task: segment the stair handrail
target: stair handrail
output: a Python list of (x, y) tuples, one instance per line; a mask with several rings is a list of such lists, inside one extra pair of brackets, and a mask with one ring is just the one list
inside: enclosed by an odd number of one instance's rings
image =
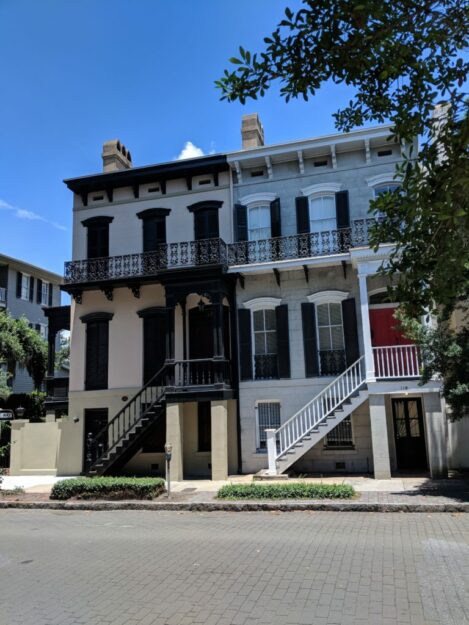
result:
[[(154, 387), (158, 388), (159, 385), (155, 383), (162, 374), (168, 369), (174, 365), (166, 363), (152, 376), (148, 382), (137, 391), (106, 425), (104, 425), (91, 440), (86, 443), (92, 445), (101, 439), (101, 437), (114, 429), (114, 424), (124, 415), (126, 410), (130, 408), (146, 391), (149, 387)], [(136, 423), (144, 417), (154, 404), (163, 399), (166, 390), (165, 385), (162, 385), (163, 390), (150, 403), (144, 411), (140, 411), (138, 417), (131, 422), (129, 418), (128, 428), (122, 429), (120, 436), (111, 443), (92, 461), (92, 465), (96, 463), (118, 443), (131, 429), (135, 427)]]
[[(351, 365), (316, 395), (276, 430), (273, 434), (273, 438), (276, 442), (275, 447), (275, 461), (279, 458), (300, 441), (303, 437), (332, 413), (341, 404), (366, 382), (366, 377), (363, 365), (365, 356), (361, 356)], [(319, 415), (314, 414), (313, 421), (309, 413), (309, 419), (305, 419), (301, 428), (295, 427), (293, 436), (284, 436), (282, 442), (282, 433), (287, 432), (298, 422), (298, 418), (306, 413), (308, 409), (319, 402), (322, 409)], [(342, 396), (339, 398), (331, 393), (332, 389), (340, 388), (342, 383)], [(344, 380), (348, 380), (347, 375), (353, 372), (353, 378), (352, 383), (344, 384)], [(324, 410), (323, 398), (328, 399), (327, 410)], [(271, 462), (269, 458), (269, 467)]]

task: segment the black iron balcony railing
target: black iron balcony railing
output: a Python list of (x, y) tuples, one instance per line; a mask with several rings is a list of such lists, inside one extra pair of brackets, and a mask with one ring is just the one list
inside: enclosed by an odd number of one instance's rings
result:
[(264, 355), (255, 355), (254, 358), (255, 375), (255, 379), (278, 379), (278, 373), (277, 354), (266, 354)]
[(228, 265), (232, 266), (299, 259), (345, 253), (352, 247), (368, 244), (369, 238), (369, 231), (371, 224), (376, 222), (372, 219), (354, 220), (351, 227), (341, 229), (272, 238), (254, 241), (243, 241), (228, 245)]
[(65, 283), (71, 284), (101, 281), (154, 275), (166, 270), (198, 266), (213, 265), (227, 265), (227, 254), (226, 245), (221, 238), (194, 241), (173, 243), (159, 245), (155, 251), (83, 260), (65, 262)]
[(229, 360), (212, 358), (210, 359), (198, 359), (177, 361), (167, 365), (167, 372), (166, 385), (170, 387), (183, 388), (203, 386), (220, 385), (230, 386), (232, 381), (231, 364)]
[(76, 284), (156, 275), (167, 270), (214, 265), (233, 266), (300, 259), (345, 253), (352, 247), (368, 244), (370, 227), (376, 221), (372, 219), (361, 219), (353, 222), (350, 228), (279, 237), (255, 241), (244, 241), (231, 244), (227, 244), (220, 238), (164, 244), (159, 245), (155, 251), (83, 260), (65, 262), (65, 284)]
[(346, 370), (346, 357), (345, 350), (320, 350), (319, 353), (320, 375), (325, 376), (333, 375), (336, 376)]

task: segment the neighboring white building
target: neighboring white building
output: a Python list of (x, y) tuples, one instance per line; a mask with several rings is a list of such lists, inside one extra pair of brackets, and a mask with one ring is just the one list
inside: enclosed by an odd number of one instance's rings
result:
[[(399, 183), (394, 179), (395, 165), (402, 160), (401, 148), (390, 140), (390, 128), (385, 126), (271, 146), (264, 145), (264, 133), (256, 114), (243, 117), (242, 151), (134, 168), (128, 150), (117, 140), (103, 145), (103, 173), (65, 181), (74, 196), (73, 260), (66, 264), (64, 289), (72, 295), (69, 419), (50, 424), (49, 447), (56, 474), (98, 473), (159, 474), (164, 470), (164, 441), (173, 443), (173, 479), (195, 476), (223, 479), (234, 472), (270, 471), (371, 473), (384, 479), (396, 471), (429, 472), (434, 478), (448, 474), (448, 428), (438, 380), (420, 386), (418, 348), (408, 343), (394, 326), (393, 313), (397, 302), (387, 302), (385, 282), (376, 272), (389, 255), (392, 242), (373, 252), (368, 246), (369, 201)], [(26, 440), (26, 424), (16, 430)]]

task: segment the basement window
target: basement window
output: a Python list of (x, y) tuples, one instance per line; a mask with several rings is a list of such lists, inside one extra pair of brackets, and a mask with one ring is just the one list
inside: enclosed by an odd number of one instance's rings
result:
[(392, 149), (386, 149), (384, 150), (378, 150), (377, 155), (379, 157), (391, 156), (392, 154)]
[(343, 421), (339, 423), (336, 427), (327, 434), (325, 442), (325, 446), (329, 449), (354, 449), (351, 417), (347, 416)]
[(257, 451), (266, 451), (267, 447), (267, 438), (265, 430), (268, 429), (278, 429), (280, 426), (280, 401), (258, 401), (256, 407), (257, 435)]
[(255, 170), (250, 172), (251, 177), (263, 177), (264, 175), (264, 170), (262, 169), (260, 170)]
[(316, 161), (313, 163), (314, 167), (324, 167), (328, 166), (328, 161), (327, 159), (325, 160), (320, 160)]

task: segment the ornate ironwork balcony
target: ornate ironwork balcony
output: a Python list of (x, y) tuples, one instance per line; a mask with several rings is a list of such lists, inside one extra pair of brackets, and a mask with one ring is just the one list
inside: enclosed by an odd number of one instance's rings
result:
[(280, 237), (254, 241), (244, 241), (228, 245), (228, 265), (233, 266), (290, 260), (345, 253), (352, 247), (368, 244), (370, 226), (375, 223), (375, 219), (362, 219), (353, 221), (351, 227), (347, 228)]
[(148, 276), (172, 269), (216, 265), (227, 265), (227, 247), (223, 240), (219, 238), (194, 241), (162, 244), (154, 251), (148, 252), (65, 262), (65, 284), (72, 284), (83, 283)]
[(282, 261), (324, 256), (345, 253), (352, 247), (369, 244), (370, 226), (375, 223), (374, 219), (354, 220), (350, 228), (272, 238), (254, 241), (244, 241), (226, 245), (221, 238), (163, 244), (159, 245), (155, 251), (92, 259), (65, 262), (65, 284), (76, 284), (156, 275), (162, 272), (174, 269), (217, 265), (232, 266)]

